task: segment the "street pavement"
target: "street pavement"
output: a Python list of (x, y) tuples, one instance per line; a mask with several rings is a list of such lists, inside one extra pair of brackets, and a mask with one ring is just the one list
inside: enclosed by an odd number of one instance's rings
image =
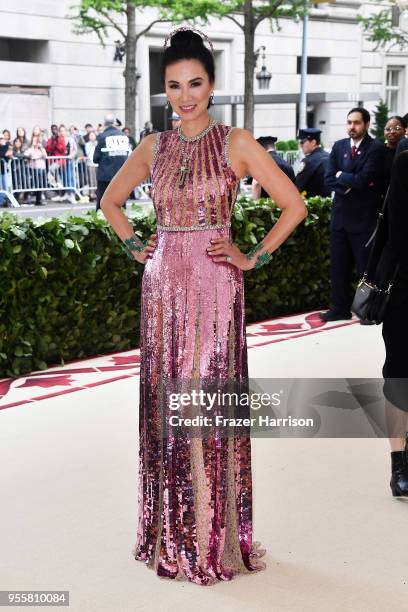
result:
[[(67, 202), (56, 203), (51, 201), (46, 201), (45, 205), (39, 206), (32, 204), (26, 204), (19, 207), (0, 207), (0, 218), (2, 213), (8, 212), (16, 215), (20, 218), (31, 218), (35, 219), (56, 217), (61, 218), (66, 218), (70, 216), (83, 216), (88, 212), (96, 209), (95, 202), (78, 202), (74, 204)], [(152, 206), (152, 201), (149, 199), (137, 199), (139, 200), (128, 201), (126, 208), (127, 215), (131, 217), (135, 215), (139, 206)], [(133, 205), (137, 205), (135, 208)]]

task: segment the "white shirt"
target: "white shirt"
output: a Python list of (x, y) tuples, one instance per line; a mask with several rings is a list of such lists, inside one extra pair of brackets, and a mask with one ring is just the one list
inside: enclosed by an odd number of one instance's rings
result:
[(356, 142), (355, 143), (351, 137), (350, 140), (350, 147), (351, 147), (355, 146), (357, 150), (358, 148), (361, 143), (363, 139), (364, 138), (362, 138)]

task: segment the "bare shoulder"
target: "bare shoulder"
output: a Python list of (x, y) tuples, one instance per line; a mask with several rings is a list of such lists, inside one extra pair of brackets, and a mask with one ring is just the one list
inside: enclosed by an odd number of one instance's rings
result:
[(154, 132), (154, 133), (149, 134), (143, 138), (140, 144), (144, 143), (148, 143), (150, 144), (155, 142), (157, 137), (159, 133), (158, 132)]
[(256, 153), (256, 149), (260, 148), (262, 153), (264, 150), (254, 138), (252, 134), (246, 129), (237, 127), (233, 127), (230, 132), (229, 149), (231, 163), (237, 177), (241, 178), (249, 174), (249, 160), (253, 158), (254, 152)]
[(251, 142), (256, 142), (252, 134), (246, 129), (237, 127), (232, 127), (230, 137), (230, 142), (233, 146), (235, 145), (239, 146), (248, 144)]
[(143, 138), (139, 145), (148, 150), (154, 151), (154, 149), (156, 145), (157, 140), (160, 134), (160, 132), (157, 132), (149, 134)]
[(145, 136), (137, 146), (133, 152), (131, 156), (137, 158), (138, 162), (143, 161), (146, 165), (146, 166), (150, 167), (153, 161), (157, 139), (160, 133), (152, 133)]
[(253, 155), (264, 151), (263, 147), (255, 139), (251, 132), (243, 128), (234, 127), (231, 131), (230, 136), (230, 149), (236, 152), (236, 156), (242, 160), (251, 158)]

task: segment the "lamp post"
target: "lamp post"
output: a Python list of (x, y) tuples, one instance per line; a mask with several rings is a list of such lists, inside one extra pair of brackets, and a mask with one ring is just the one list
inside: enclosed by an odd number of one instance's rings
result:
[[(124, 41), (116, 40), (118, 41), (114, 41), (115, 43), (115, 51), (113, 59), (114, 62), (119, 61), (121, 64), (126, 53), (126, 45)], [(136, 80), (140, 79), (142, 75), (141, 74), (138, 70), (137, 68), (135, 69), (136, 75)]]
[(129, 40), (124, 41), (119, 40), (115, 41), (115, 49), (113, 61), (123, 63), (123, 59), (126, 55), (127, 61), (122, 74), (125, 80), (125, 124), (130, 128), (132, 133), (135, 133), (136, 127), (136, 123), (135, 119), (136, 113), (136, 100), (138, 85), (138, 81), (142, 75), (138, 70), (135, 63), (135, 53), (127, 53), (127, 49), (129, 45)]
[(392, 6), (391, 11), (391, 16), (392, 26), (394, 27), (398, 27), (400, 23), (400, 19), (401, 13), (407, 10), (408, 10), (408, 0), (396, 0), (395, 4)]
[(268, 89), (269, 85), (272, 75), (267, 69), (265, 63), (265, 52), (266, 48), (263, 44), (262, 46), (258, 48), (255, 52), (255, 68), (259, 56), (262, 49), (262, 63), (261, 70), (256, 73), (256, 78), (258, 82), (259, 89)]
[[(327, 2), (334, 4), (335, 0), (309, 0), (304, 0), (304, 10), (303, 21), (302, 42), (301, 69), (300, 90), (299, 113), (299, 129), (303, 129), (307, 127), (307, 70), (308, 52), (307, 48), (308, 36), (308, 24), (309, 26), (308, 13), (311, 4), (315, 5)], [(408, 2), (408, 0), (400, 0), (402, 1)]]
[(299, 117), (299, 129), (303, 129), (307, 127), (307, 83), (306, 85), (307, 77), (307, 61), (308, 57), (307, 52), (308, 22), (308, 0), (305, 0), (304, 5), (303, 27), (302, 36), (301, 74), (300, 85)]
[(118, 40), (113, 42), (115, 42), (115, 51), (113, 59), (114, 62), (119, 61), (121, 64), (126, 53), (125, 48), (125, 42)]

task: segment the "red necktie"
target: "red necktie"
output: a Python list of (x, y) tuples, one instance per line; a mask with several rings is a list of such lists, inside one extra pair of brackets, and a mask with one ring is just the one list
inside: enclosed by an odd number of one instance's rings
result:
[(352, 159), (356, 156), (357, 150), (357, 148), (354, 144), (351, 148), (351, 157)]

